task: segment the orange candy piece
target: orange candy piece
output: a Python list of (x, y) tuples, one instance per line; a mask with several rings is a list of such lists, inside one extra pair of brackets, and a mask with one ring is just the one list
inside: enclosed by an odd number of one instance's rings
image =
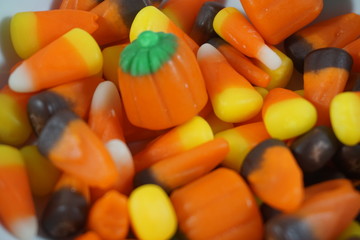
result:
[(213, 26), (216, 33), (226, 41), (240, 51), (246, 56), (256, 58), (269, 68), (273, 70), (277, 69), (281, 64), (281, 60), (279, 56), (267, 45), (265, 43), (263, 38), (238, 9), (231, 7), (226, 7), (219, 11), (215, 17), (213, 22)]
[(228, 144), (223, 138), (219, 138), (207, 142), (187, 151), (164, 159), (152, 165), (151, 167), (140, 172), (136, 175), (134, 181), (136, 185), (151, 184), (149, 183), (160, 185), (165, 191), (170, 192), (174, 189), (189, 183), (207, 173), (221, 163), (224, 159), (229, 150)]
[(68, 110), (63, 110), (55, 114), (48, 122), (40, 134), (38, 142), (39, 151), (53, 162), (53, 164), (65, 172), (73, 175), (81, 180), (88, 185), (103, 188), (109, 187), (114, 185), (117, 179), (118, 174), (115, 165), (108, 151), (100, 140), (84, 121)]
[(290, 150), (282, 141), (274, 139), (270, 139), (264, 141), (251, 150), (245, 159), (241, 169), (241, 174), (246, 178), (255, 194), (262, 200), (269, 205), (275, 208), (286, 212), (290, 212), (296, 210), (302, 202), (304, 198), (304, 189), (302, 177), (302, 172)]
[(356, 216), (360, 209), (360, 193), (354, 189), (349, 180), (345, 179), (337, 179), (335, 180), (331, 180), (310, 186), (305, 191), (305, 200), (298, 210), (289, 214), (282, 214), (272, 219), (267, 223), (266, 230), (266, 236), (270, 239), (277, 239), (287, 233), (298, 236), (298, 239), (313, 239), (332, 240), (337, 238), (346, 228)]
[(177, 215), (181, 232), (189, 239), (220, 239), (224, 240), (237, 239), (245, 239), (260, 240), (263, 236), (263, 229), (261, 217), (255, 200), (245, 181), (235, 172), (224, 168), (220, 168), (174, 191), (170, 197)]
[(247, 15), (252, 23), (267, 42), (274, 45), (278, 44), (286, 38), (311, 22), (318, 16), (323, 8), (323, 0), (305, 0), (299, 1), (277, 0), (278, 1), (270, 0), (257, 1), (251, 0), (240, 0), (243, 7)]
[(111, 240), (125, 239), (129, 230), (130, 221), (129, 216), (128, 210), (127, 197), (113, 190), (108, 192), (94, 203), (89, 211), (88, 224), (89, 229), (97, 233), (102, 239)]

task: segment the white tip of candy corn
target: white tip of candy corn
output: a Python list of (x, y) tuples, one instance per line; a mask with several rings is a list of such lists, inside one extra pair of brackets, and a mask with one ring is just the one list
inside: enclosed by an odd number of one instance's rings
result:
[(132, 156), (126, 144), (122, 141), (118, 139), (114, 139), (110, 140), (105, 144), (107, 149), (112, 157), (113, 160), (118, 169), (123, 167), (125, 165), (132, 165)]
[(257, 56), (258, 60), (262, 62), (265, 66), (272, 70), (274, 70), (280, 67), (282, 63), (282, 61), (280, 57), (269, 47), (267, 45), (263, 45), (258, 52)]
[(36, 238), (38, 228), (37, 219), (34, 217), (29, 217), (17, 221), (12, 224), (11, 226), (11, 230), (14, 236), (20, 240), (32, 240)]
[(35, 91), (33, 84), (33, 80), (26, 64), (25, 63), (21, 63), (10, 75), (8, 83), (11, 90), (12, 90), (16, 92), (31, 92)]
[(215, 47), (208, 43), (205, 43), (201, 45), (197, 52), (197, 58), (198, 60), (209, 57), (210, 56), (215, 56), (217, 55), (221, 57), (222, 55)]
[(121, 98), (118, 96), (118, 91), (114, 83), (110, 81), (104, 81), (99, 84), (96, 89), (93, 95), (91, 106), (92, 109), (100, 109), (107, 106), (111, 104), (111, 100), (112, 102), (115, 97)]

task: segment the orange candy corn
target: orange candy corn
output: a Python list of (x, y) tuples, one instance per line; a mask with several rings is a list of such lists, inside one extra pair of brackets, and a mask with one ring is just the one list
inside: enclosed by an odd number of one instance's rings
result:
[(104, 0), (62, 0), (61, 4), (59, 8), (62, 9), (74, 9), (83, 10), (87, 11), (90, 10)]
[(312, 128), (316, 124), (317, 118), (317, 114), (316, 109), (311, 102), (302, 97), (298, 94), (290, 90), (283, 88), (276, 88), (269, 91), (264, 100), (264, 104), (262, 110), (262, 117), (267, 130), (271, 137), (282, 140), (287, 140), (299, 136)]
[(91, 34), (98, 28), (97, 20), (98, 16), (95, 14), (90, 12), (77, 10), (48, 10), (50, 11), (30, 12), (21, 12), (14, 15), (11, 20), (10, 30), (12, 42), (15, 50), (20, 57), (24, 59), (29, 57), (37, 51), (58, 38), (69, 31), (74, 28), (80, 28)]
[(255, 194), (262, 200), (269, 205), (277, 209), (287, 212), (296, 210), (302, 202), (304, 198), (304, 189), (302, 177), (302, 172), (290, 150), (282, 141), (274, 139), (268, 139), (259, 144), (248, 153), (241, 168), (241, 174), (246, 178)]
[(263, 229), (261, 217), (255, 200), (251, 192), (243, 179), (235, 172), (224, 168), (220, 168), (174, 191), (170, 197), (176, 212), (178, 218), (180, 230), (188, 239), (220, 239), (224, 240), (237, 239), (247, 239), (258, 240), (262, 239), (263, 233)]
[(296, 68), (299, 72), (303, 72), (304, 60), (307, 54), (316, 49), (328, 47), (333, 47), (342, 48), (360, 36), (360, 15), (353, 13), (349, 13), (347, 14), (341, 15), (315, 24), (304, 28), (295, 33), (284, 41), (284, 45), (286, 53), (293, 61)]
[(263, 1), (240, 0), (243, 7), (247, 15), (252, 23), (267, 42), (274, 45), (278, 44), (286, 38), (311, 22), (318, 16), (323, 8), (323, 0), (310, 0), (294, 1), (290, 2), (287, 0), (269, 1), (271, 0)]
[(246, 57), (238, 50), (229, 44), (221, 38), (214, 38), (207, 41), (212, 45), (218, 49), (224, 56), (229, 63), (237, 72), (245, 77), (248, 81), (254, 85), (262, 87), (267, 87), (270, 82), (270, 78), (269, 74), (265, 72), (260, 68), (254, 64), (251, 60)]
[[(262, 37), (256, 30), (247, 20), (238, 9), (231, 7), (226, 7), (218, 12), (214, 19), (213, 26), (216, 33), (233, 46), (247, 56), (255, 58), (259, 60), (269, 68), (273, 70), (278, 68), (281, 64), (281, 60), (277, 54), (270, 48), (265, 43)], [(236, 25), (236, 28), (232, 27)]]
[(54, 191), (50, 198), (47, 202), (44, 210), (42, 214), (41, 224), (44, 231), (51, 239), (61, 239), (74, 237), (76, 235), (81, 233), (86, 224), (89, 206), (89, 187), (82, 181), (72, 176), (65, 173), (62, 176), (55, 187)]
[(194, 54), (184, 41), (172, 34), (159, 32), (145, 31), (133, 42), (122, 51), (118, 71), (118, 77), (119, 85), (127, 117), (132, 124), (139, 127), (155, 130), (165, 129), (179, 125), (189, 120), (200, 112), (207, 102), (208, 98), (202, 74), (195, 57)]
[(352, 57), (353, 60), (352, 71), (359, 73), (360, 71), (360, 38), (357, 39), (346, 45), (343, 49), (349, 53)]
[(110, 190), (115, 190), (123, 194), (128, 195), (131, 191), (133, 187), (134, 169), (134, 165), (131, 153), (126, 144), (122, 141), (118, 139), (113, 139), (105, 143), (105, 145), (111, 156), (113, 161), (115, 164), (118, 175), (116, 182), (112, 186), (105, 188), (92, 188), (91, 195), (93, 201), (101, 197), (105, 194)]
[(330, 119), (329, 110), (331, 101), (336, 95), (344, 90), (349, 77), (352, 64), (352, 57), (344, 50), (337, 48), (322, 48), (314, 51), (307, 55), (304, 62), (304, 97), (314, 104), (317, 110), (318, 116), (317, 125), (326, 125), (330, 126)]
[(354, 189), (349, 180), (343, 179), (337, 179), (322, 182), (306, 188), (305, 193), (305, 201), (298, 210), (290, 214), (282, 214), (270, 220), (266, 226), (266, 237), (269, 239), (277, 239), (288, 233), (298, 236), (298, 239), (318, 239), (329, 240), (336, 239), (346, 228), (356, 216), (360, 209), (360, 193)]
[[(197, 16), (200, 10), (204, 3), (208, 2), (210, 0), (199, 0), (195, 1), (191, 0), (168, 0), (163, 5), (161, 9), (166, 15), (184, 31), (188, 34), (190, 32), (193, 26)], [(217, 2), (224, 3), (224, 0), (214, 0)]]
[(92, 97), (96, 87), (103, 79), (99, 77), (90, 77), (59, 85), (36, 94), (31, 97), (28, 103), (27, 108), (28, 115), (35, 133), (39, 134), (50, 117), (58, 111), (63, 109), (67, 109), (71, 110), (83, 119), (87, 118)]
[(229, 144), (230, 148), (229, 152), (222, 163), (223, 166), (239, 171), (241, 167), (246, 156), (250, 151), (253, 148), (258, 144), (263, 141), (270, 138), (270, 136), (266, 130), (265, 126), (263, 122), (256, 122), (254, 123), (246, 124), (219, 132), (215, 136), (215, 138), (223, 138), (227, 140)]
[(234, 70), (224, 57), (216, 48), (211, 45), (206, 43), (201, 46), (197, 55), (198, 61), (202, 71), (209, 96), (215, 113), (217, 117), (226, 122), (241, 122), (250, 119), (260, 112), (263, 102), (263, 98), (245, 78)]
[(39, 151), (53, 162), (53, 164), (65, 172), (78, 178), (88, 185), (103, 188), (109, 187), (115, 184), (118, 174), (114, 163), (108, 151), (98, 137), (91, 130), (88, 125), (73, 113), (68, 110), (62, 110), (55, 114), (48, 122), (39, 136), (38, 143)]
[(0, 166), (0, 215), (1, 221), (8, 230), (18, 239), (22, 240), (35, 238), (37, 231), (37, 221), (35, 213), (34, 205), (27, 176), (25, 164), (22, 158), (20, 151), (13, 147), (5, 145), (0, 145), (0, 153), (1, 157)]
[(144, 169), (149, 167), (153, 164), (165, 158), (170, 157), (177, 154), (188, 150), (194, 147), (213, 139), (213, 134), (211, 129), (209, 125), (202, 117), (197, 116), (181, 125), (170, 130), (166, 133), (160, 136), (152, 141), (141, 151), (134, 156), (134, 161), (136, 172)]
[(88, 223), (89, 229), (97, 233), (102, 239), (111, 240), (125, 239), (127, 235), (129, 228), (130, 222), (128, 210), (127, 197), (113, 190), (108, 192), (101, 198), (96, 201), (92, 206), (89, 212)]
[(91, 76), (99, 72), (102, 67), (102, 55), (99, 47), (93, 38), (85, 31), (78, 28), (75, 28), (49, 44), (24, 61), (10, 74), (9, 81), (9, 85), (11, 89), (17, 92), (33, 92), (56, 86), (60, 84)]
[(106, 81), (99, 84), (94, 92), (92, 100), (89, 114), (89, 118), (88, 122), (90, 127), (98, 136), (104, 143), (112, 139), (121, 139), (123, 142), (125, 139), (123, 134), (122, 123), (122, 106), (120, 96), (115, 84), (109, 81)]
[(129, 37), (132, 43), (143, 31), (149, 31), (170, 33), (174, 34), (178, 37), (182, 39), (192, 49), (195, 54), (199, 47), (197, 43), (192, 39), (183, 31), (177, 26), (160, 10), (153, 6), (148, 6), (141, 9), (134, 19), (131, 26)]
[(112, 43), (128, 39), (129, 31), (133, 20), (137, 13), (143, 8), (150, 4), (148, 1), (140, 0), (105, 0), (99, 4), (90, 11), (96, 14), (99, 16), (99, 21), (98, 19), (99, 26), (98, 30), (93, 33), (93, 36), (100, 45)]
[(136, 175), (134, 181), (135, 186), (138, 186), (146, 184), (156, 184), (162, 187), (168, 193), (175, 189), (193, 181), (194, 180), (204, 175), (210, 171), (223, 161), (229, 150), (229, 146), (226, 140), (218, 138), (202, 144), (192, 149), (164, 159), (154, 164), (149, 168), (143, 170)]

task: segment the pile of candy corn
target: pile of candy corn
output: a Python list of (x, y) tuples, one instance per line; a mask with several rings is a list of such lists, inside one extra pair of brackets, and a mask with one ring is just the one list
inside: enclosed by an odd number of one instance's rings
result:
[[(360, 14), (348, 13), (311, 24), (323, 10), (323, 0), (240, 0), (246, 14), (234, 7), (228, 7), (223, 0), (63, 0), (57, 9), (35, 12), (20, 12), (11, 17), (10, 33), (13, 46), (21, 61), (14, 65), (5, 86), (0, 89), (0, 224), (19, 240), (29, 240), (40, 236), (50, 239), (101, 240), (137, 239), (148, 240), (186, 239), (197, 240), (360, 240)], [(295, 91), (288, 87), (292, 80), (303, 89)]]

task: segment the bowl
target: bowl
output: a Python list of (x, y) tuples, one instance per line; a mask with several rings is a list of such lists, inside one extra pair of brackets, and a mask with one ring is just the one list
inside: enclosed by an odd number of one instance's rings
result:
[[(14, 0), (10, 1), (0, 1), (0, 78), (0, 86), (7, 82), (9, 74), (10, 68), (21, 59), (16, 54), (12, 46), (9, 31), (9, 25), (11, 17), (17, 12), (30, 11), (39, 11), (58, 8), (56, 7), (60, 5), (61, 0)], [(356, 0), (324, 0), (324, 7), (322, 13), (313, 22), (313, 23), (339, 15), (351, 12), (360, 13), (360, 1)], [(16, 240), (13, 236), (8, 233), (0, 223), (0, 240)], [(235, 7), (244, 12), (244, 11), (239, 0), (226, 0), (226, 6), (230, 6)], [(45, 240), (41, 237), (38, 237), (37, 240)]]

